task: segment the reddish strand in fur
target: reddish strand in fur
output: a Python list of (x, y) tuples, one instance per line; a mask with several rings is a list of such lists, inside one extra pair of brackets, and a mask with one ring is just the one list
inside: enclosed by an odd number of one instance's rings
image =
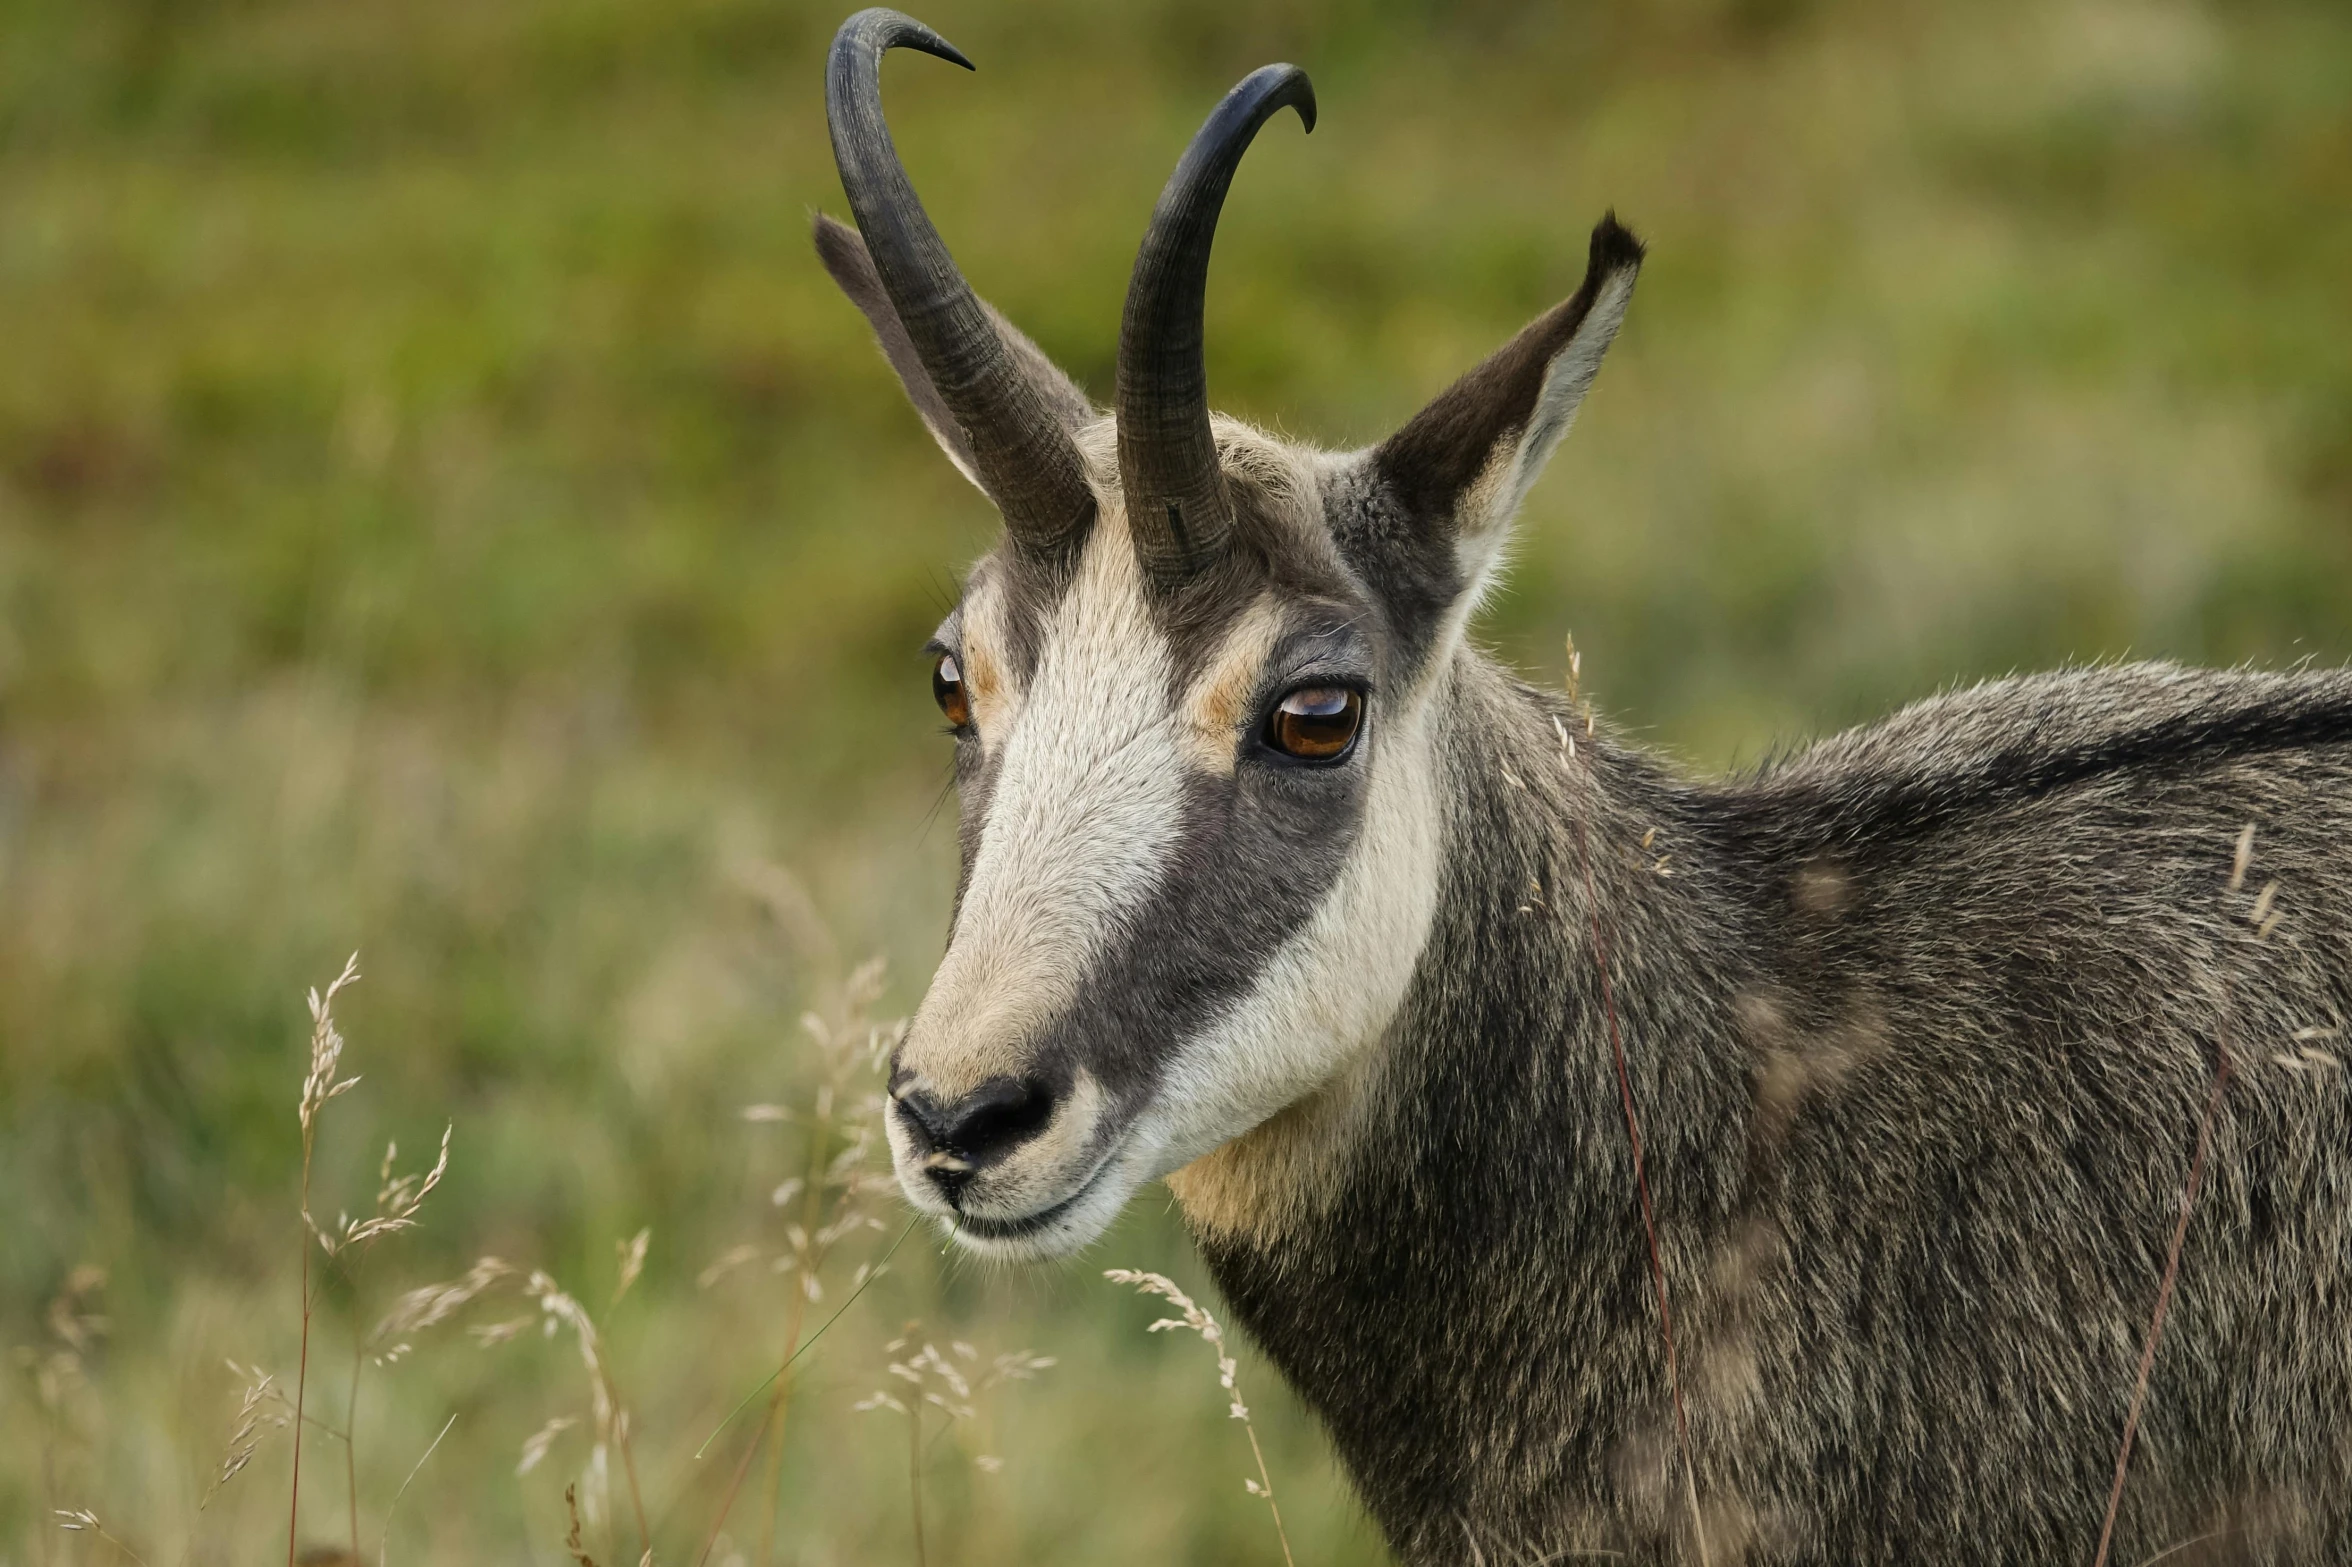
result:
[(1614, 1001), (1605, 940), (1585, 824), (1579, 816), (1577, 833), (1591, 924), (1594, 957), (1631, 1154), (1636, 1191), (1645, 1234), (1650, 1274), (1658, 1305), (1666, 1367), (1678, 1443), (1691, 1496), (1693, 1527), (1703, 1563), (1707, 1556), (1696, 1499), (1695, 1467), (1681, 1388), (1666, 1278), (1656, 1231), (1653, 1204), (1647, 1183), (1642, 1141)]
[(2152, 1369), (2176, 1280), (2185, 1240), (2207, 1158), (2214, 1122), (2230, 1076), (2231, 1062), (2226, 1030), (2218, 1041), (2216, 1070), (2203, 1112), (2175, 1227), (2141, 1356), (2132, 1401), (2120, 1442), (2116, 1467), (2093, 1567), (2106, 1567), (2127, 1477), (2129, 1462), (2151, 1378)]

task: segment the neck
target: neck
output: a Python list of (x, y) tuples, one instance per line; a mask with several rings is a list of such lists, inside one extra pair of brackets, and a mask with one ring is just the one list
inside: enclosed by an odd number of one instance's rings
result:
[(1739, 906), (1715, 882), (1676, 788), (1647, 763), (1587, 731), (1583, 717), (1468, 654), (1458, 661), (1441, 739), (1447, 843), (1436, 920), (1405, 1001), (1384, 1039), (1336, 1083), (1173, 1179), (1205, 1255), (1239, 1316), (1324, 1419), (1384, 1528), (1409, 1558), (1622, 1539), (1625, 1464), (1651, 1465), (1663, 1479), (1675, 1442), (1665, 1351), (1617, 1064), (1620, 1050), (1644, 1148), (1677, 1325), (1688, 1335), (1708, 1317), (1703, 1260), (1734, 1231), (1749, 1084), (1729, 1023), (1744, 980), (1709, 954), (1738, 950)]

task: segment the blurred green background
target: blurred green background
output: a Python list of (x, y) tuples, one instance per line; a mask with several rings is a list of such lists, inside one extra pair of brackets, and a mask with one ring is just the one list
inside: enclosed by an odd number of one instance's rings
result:
[[(234, 1422), (238, 1361), (294, 1372), (302, 993), (360, 947), (366, 976), (340, 1007), (362, 1085), (325, 1112), (314, 1207), (365, 1209), (388, 1136), (414, 1161), (454, 1121), (453, 1167), (422, 1219), (320, 1299), (312, 1387), (339, 1424), (355, 1323), (487, 1250), (551, 1272), (601, 1314), (621, 1237), (652, 1227), (645, 1279), (603, 1322), (665, 1561), (694, 1561), (735, 1449), (692, 1450), (776, 1358), (792, 1280), (766, 1271), (792, 1214), (767, 1196), (803, 1155), (803, 1128), (741, 1117), (810, 1089), (802, 1007), (832, 1008), (856, 959), (889, 957), (888, 1017), (919, 996), (952, 885), (953, 809), (919, 647), (995, 522), (930, 445), (805, 242), (810, 208), (843, 212), (824, 135), (818, 61), (847, 0), (0, 0), (0, 1348), (0, 1563), (108, 1561), (105, 1543), (47, 1527), (47, 1509), (88, 1507), (151, 1563), (271, 1560), (286, 1532), (286, 1437), (199, 1509)], [(979, 75), (903, 55), (885, 73), (899, 144), (968, 275), (1103, 396), (1128, 261), (1156, 192), (1198, 118), (1248, 68), (1287, 57), (1313, 72), (1323, 129), (1271, 126), (1229, 202), (1210, 293), (1211, 378), (1220, 407), (1335, 446), (1370, 442), (1578, 280), (1588, 226), (1612, 204), (1653, 247), (1631, 319), (1574, 436), (1523, 517), (1516, 571), (1479, 634), (1547, 680), (1573, 627), (1600, 704), (1701, 770), (1719, 770), (1952, 682), (2065, 659), (2342, 660), (2352, 633), (2352, 12), (2259, 0), (1675, 0), (1640, 6), (1366, 0), (926, 1)], [(781, 1477), (778, 1561), (912, 1562), (905, 1422), (858, 1411), (900, 1329), (1059, 1358), (924, 1452), (930, 1562), (1274, 1562), (1280, 1555), (1202, 1346), (1142, 1333), (1154, 1311), (1095, 1277), (1103, 1265), (1202, 1273), (1156, 1197), (1078, 1265), (1008, 1274), (952, 1262), (920, 1235), (800, 1366)], [(395, 1560), (563, 1561), (563, 1485), (593, 1463), (585, 1427), (517, 1477), (523, 1439), (589, 1401), (567, 1340), (479, 1348), (452, 1325), (365, 1379), (354, 1436), (364, 1555), (417, 1454), (456, 1415), (388, 1530)], [(1380, 1557), (1312, 1425), (1246, 1353), (1242, 1371), (1302, 1562)], [(304, 1542), (347, 1539), (341, 1437), (314, 1431), (305, 1452)], [(843, 1241), (824, 1310), (903, 1221), (878, 1200), (887, 1229)], [(749, 1499), (710, 1559), (761, 1560)], [(591, 1522), (599, 1561), (635, 1561), (634, 1531)], [(81, 1264), (108, 1277), (61, 1318), (49, 1308)], [(697, 1276), (739, 1244), (760, 1255), (704, 1289)]]

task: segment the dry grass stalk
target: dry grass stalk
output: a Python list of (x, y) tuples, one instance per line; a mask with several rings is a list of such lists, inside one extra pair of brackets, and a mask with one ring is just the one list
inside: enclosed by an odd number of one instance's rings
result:
[(292, 1410), (274, 1376), (255, 1366), (244, 1366), (232, 1360), (226, 1364), (246, 1381), (219, 1473), (215, 1477), (199, 1504), (200, 1512), (221, 1489), (249, 1464), (270, 1431), (285, 1429), (293, 1418)]
[[(803, 1018), (824, 1062), (823, 1075), (806, 1107), (749, 1106), (744, 1119), (764, 1123), (798, 1122), (810, 1129), (804, 1172), (778, 1185), (769, 1207), (797, 1211), (798, 1219), (783, 1226), (781, 1248), (741, 1245), (722, 1255), (698, 1280), (705, 1289), (753, 1261), (769, 1260), (768, 1274), (794, 1276), (787, 1311), (786, 1343), (778, 1371), (741, 1406), (776, 1384), (762, 1426), (735, 1469), (702, 1550), (707, 1558), (754, 1456), (781, 1427), (790, 1392), (783, 1372), (880, 1274), (890, 1254), (854, 1270), (847, 1300), (813, 1333), (804, 1333), (806, 1308), (825, 1297), (821, 1275), (838, 1245), (858, 1231), (884, 1229), (864, 1199), (890, 1182), (872, 1169), (880, 1096), (869, 1091), (846, 1116), (858, 1075), (870, 1075), (896, 1042), (904, 1025), (871, 1025), (864, 1014), (882, 991), (878, 961), (852, 974), (838, 1019)], [(399, 1298), (368, 1337), (383, 1361), (406, 1353), (409, 1335), (447, 1322), (487, 1296), (513, 1289), (531, 1301), (537, 1314), (469, 1326), (466, 1332), (485, 1348), (510, 1341), (536, 1322), (546, 1335), (570, 1331), (587, 1375), (594, 1446), (568, 1503), (582, 1528), (596, 1528), (606, 1515), (608, 1453), (619, 1449), (644, 1562), (651, 1560), (650, 1528), (633, 1448), (630, 1418), (593, 1315), (549, 1274), (485, 1255), (463, 1277), (413, 1289)], [(395, 1181), (387, 1156), (377, 1213), (394, 1224), (344, 1221), (319, 1237), (330, 1257), (353, 1240), (391, 1231), (435, 1185), (442, 1167)], [(617, 1306), (642, 1275), (650, 1243), (649, 1229), (616, 1244), (616, 1278), (610, 1301)], [(522, 1444), (516, 1473), (528, 1473), (544, 1461), (562, 1434), (584, 1422), (568, 1414), (549, 1420)], [(768, 1549), (772, 1551), (775, 1514), (771, 1506)]]
[(628, 1240), (616, 1243), (618, 1263), (615, 1287), (608, 1303), (608, 1314), (627, 1294), (642, 1273), (650, 1242), (650, 1226), (643, 1228)]
[[(912, 1353), (888, 1362), (886, 1372), (909, 1386), (904, 1398), (883, 1388), (852, 1405), (856, 1411), (892, 1410), (908, 1418), (910, 1509), (917, 1567), (926, 1560), (922, 1492), (923, 1423), (925, 1406), (937, 1407), (949, 1423), (977, 1421), (983, 1396), (1012, 1382), (1030, 1380), (1056, 1363), (1053, 1357), (1042, 1357), (1025, 1350), (997, 1355), (983, 1367), (978, 1350), (966, 1341), (951, 1341), (948, 1354), (927, 1342)], [(974, 1466), (989, 1474), (1001, 1471), (1002, 1458), (984, 1452), (974, 1457)], [(885, 1355), (900, 1355), (914, 1340), (912, 1322), (907, 1333), (883, 1346)]]
[(378, 1567), (388, 1567), (388, 1539), (393, 1514), (408, 1490), (456, 1421), (457, 1415), (453, 1412), (411, 1469), (386, 1509), (379, 1537)]
[[(1027, 1350), (997, 1354), (975, 1382), (975, 1394), (986, 1394), (1010, 1383), (1034, 1380), (1037, 1374), (1058, 1364), (1055, 1357), (1039, 1356)], [(984, 1473), (1000, 1473), (1004, 1464), (1003, 1456), (994, 1452), (985, 1451), (973, 1455), (973, 1465)], [(971, 1345), (958, 1341), (950, 1345), (955, 1354), (969, 1360), (976, 1360), (978, 1354)], [(977, 1409), (985, 1416), (992, 1406), (975, 1400)], [(983, 1443), (992, 1448), (998, 1444), (987, 1440), (988, 1432), (985, 1428), (982, 1433)]]
[(557, 1416), (548, 1420), (523, 1443), (519, 1453), (515, 1474), (519, 1477), (528, 1474), (542, 1462), (558, 1436), (580, 1423), (575, 1416)]
[[(361, 1219), (342, 1213), (332, 1230), (318, 1223), (311, 1210), (311, 1176), (320, 1115), (327, 1103), (358, 1085), (360, 1077), (339, 1075), (346, 1042), (334, 1020), (333, 1004), (340, 991), (360, 978), (355, 952), (323, 993), (313, 989), (307, 997), (312, 1020), (309, 1062), (298, 1107), (302, 1136), (300, 1215), (304, 1230), (357, 1293), (362, 1270), (376, 1240), (417, 1226), (417, 1214), (448, 1171), (454, 1126), (446, 1124), (435, 1161), (426, 1171), (397, 1175), (398, 1143), (387, 1142), (372, 1210)], [(406, 1342), (387, 1343), (354, 1332), (346, 1405), (341, 1428), (321, 1427), (341, 1440), (344, 1448), (349, 1560), (360, 1562), (356, 1430), (357, 1403), (369, 1343), (378, 1343), (377, 1364), (390, 1365), (407, 1353)], [(312, 1310), (315, 1303), (307, 1245), (301, 1269), (302, 1334), (292, 1418), (295, 1446), (289, 1510), (289, 1564), (296, 1560), (303, 1426), (306, 1422), (307, 1368)]]
[[(343, 1258), (348, 1279), (356, 1295), (360, 1271), (376, 1239), (415, 1226), (415, 1216), (448, 1169), (453, 1124), (445, 1126), (435, 1164), (423, 1174), (396, 1176), (397, 1141), (388, 1141), (379, 1170), (379, 1182), (373, 1214), (356, 1222), (347, 1215), (339, 1217), (337, 1236), (318, 1235), (330, 1258)], [(349, 1529), (349, 1555), (355, 1564), (360, 1560), (356, 1450), (356, 1409), (364, 1362), (365, 1341), (355, 1332), (343, 1429)], [(380, 1360), (387, 1364), (398, 1358), (406, 1346), (394, 1345)]]
[[(590, 1316), (545, 1273), (534, 1270), (522, 1288), (540, 1307), (544, 1333), (566, 1325), (573, 1330), (589, 1380), (598, 1436), (590, 1461), (592, 1511), (602, 1514), (607, 1471), (608, 1444), (620, 1450), (643, 1560), (651, 1561), (650, 1527), (635, 1457), (630, 1413), (614, 1386), (600, 1336)], [(631, 1238), (616, 1242), (617, 1274), (607, 1311), (619, 1304), (641, 1274), (650, 1242), (650, 1227), (642, 1228)], [(515, 1473), (524, 1476), (543, 1459), (556, 1437), (579, 1422), (573, 1417), (556, 1417), (524, 1442)], [(489, 1348), (518, 1336), (534, 1319), (527, 1316), (468, 1329), (480, 1347)], [(567, 1506), (573, 1493), (567, 1488)]]
[[(2106, 1567), (2128, 1475), (2129, 1465), (2195, 1204), (2209, 1154), (2214, 1123), (2234, 1069), (2228, 1019), (2232, 1004), (2227, 968), (2221, 970), (2224, 1003), (2218, 1021), (2214, 1072), (2202, 1111), (2177, 1218), (2152, 1311), (2119, 1448), (2111, 1490), (2092, 1567)], [(2238, 836), (2223, 893), (2224, 904), (2242, 892), (2253, 857), (2256, 829), (2249, 821)], [(2282, 917), (2274, 908), (2278, 883), (2266, 883), (2243, 918), (2255, 942), (2266, 941)]]
[[(58, 1452), (65, 1433), (68, 1403), (75, 1389), (84, 1384), (85, 1355), (108, 1330), (108, 1319), (97, 1311), (94, 1301), (107, 1282), (106, 1269), (87, 1263), (75, 1266), (46, 1307), (45, 1320), (50, 1342), (43, 1347), (20, 1346), (13, 1355), (32, 1390), (44, 1426), (41, 1450), (43, 1508), (59, 1517), (57, 1470)], [(50, 1560), (50, 1539), (46, 1530), (36, 1531), (44, 1565)]]
[[(650, 1531), (630, 1441), (630, 1423), (596, 1319), (548, 1273), (484, 1255), (462, 1276), (405, 1291), (353, 1345), (353, 1380), (340, 1431), (318, 1419), (306, 1401), (310, 1330), (326, 1279), (313, 1277), (312, 1241), (327, 1268), (354, 1284), (376, 1241), (411, 1228), (449, 1171), (454, 1129), (446, 1128), (431, 1164), (401, 1174), (397, 1143), (386, 1145), (370, 1210), (324, 1223), (314, 1214), (313, 1174), (325, 1107), (361, 1081), (343, 1071), (349, 1049), (334, 1012), (342, 991), (360, 978), (356, 954), (323, 989), (309, 992), (310, 1048), (297, 1108), (303, 1143), (299, 1182), (301, 1338), (294, 1388), (271, 1371), (231, 1361), (241, 1385), (225, 1448), (197, 1509), (249, 1467), (272, 1431), (292, 1429), (296, 1438), (289, 1492), (289, 1562), (360, 1561), (357, 1466), (352, 1440), (361, 1366), (390, 1366), (412, 1353), (413, 1335), (451, 1322), (492, 1295), (529, 1299), (533, 1313), (466, 1328), (485, 1347), (510, 1341), (536, 1322), (547, 1336), (569, 1330), (588, 1378), (591, 1410), (550, 1420), (524, 1442), (516, 1472), (527, 1473), (544, 1460), (565, 1431), (588, 1424), (598, 1437), (589, 1465), (565, 1494), (574, 1560), (588, 1560), (583, 1538), (602, 1512), (605, 1453), (620, 1447), (641, 1544), (640, 1567), (653, 1562)], [(827, 1296), (826, 1272), (841, 1244), (864, 1230), (885, 1230), (868, 1199), (893, 1184), (877, 1161), (880, 1095), (865, 1083), (898, 1040), (904, 1024), (872, 1024), (865, 1014), (881, 993), (881, 967), (874, 962), (850, 976), (836, 1017), (802, 1019), (821, 1056), (822, 1074), (807, 1100), (792, 1107), (752, 1106), (744, 1119), (805, 1128), (799, 1173), (776, 1185), (767, 1208), (780, 1214), (779, 1239), (730, 1264), (764, 1259), (761, 1275), (790, 1276), (787, 1331), (767, 1416), (744, 1461), (769, 1445), (772, 1473), (791, 1387), (783, 1374), (864, 1292), (915, 1226), (910, 1222), (878, 1259), (855, 1268), (842, 1303), (807, 1332), (808, 1308)], [(988, 1389), (1034, 1376), (1054, 1361), (1024, 1351), (983, 1361), (971, 1345), (952, 1341), (945, 1351), (926, 1344), (900, 1367), (933, 1384), (921, 1401), (939, 1406), (950, 1424), (974, 1418)], [(17, 1356), (48, 1409), (59, 1407), (88, 1347), (106, 1326), (91, 1304), (104, 1273), (83, 1267), (50, 1308), (53, 1352)], [(299, 1538), (303, 1433), (310, 1426), (345, 1442), (350, 1543), (304, 1549)], [(617, 1244), (611, 1304), (618, 1304), (643, 1277), (652, 1237), (642, 1230)], [(451, 1416), (417, 1457), (384, 1510), (376, 1560), (386, 1563), (393, 1514), (455, 1424)], [(65, 1529), (97, 1536), (127, 1559), (139, 1557), (88, 1511), (57, 1511)], [(981, 1451), (975, 1467), (996, 1473), (1002, 1459)], [(773, 1553), (773, 1486), (765, 1553)]]
[[(766, 1504), (759, 1560), (764, 1566), (772, 1560), (780, 1510), (783, 1439), (793, 1383), (787, 1371), (805, 1347), (806, 1309), (824, 1298), (823, 1270), (839, 1242), (860, 1231), (886, 1228), (869, 1210), (865, 1198), (892, 1185), (889, 1175), (871, 1170), (882, 1100), (870, 1088), (846, 1116), (840, 1109), (861, 1080), (873, 1077), (903, 1034), (905, 1023), (875, 1024), (867, 1015), (883, 994), (885, 967), (878, 957), (862, 964), (845, 980), (835, 1017), (804, 1013), (801, 1024), (816, 1048), (820, 1076), (804, 1107), (767, 1103), (745, 1106), (742, 1119), (753, 1124), (799, 1124), (807, 1130), (802, 1172), (779, 1183), (771, 1193), (770, 1209), (797, 1213), (783, 1228), (784, 1248), (772, 1257), (771, 1273), (793, 1275), (781, 1351), (759, 1427), (731, 1474), (697, 1560), (707, 1562), (756, 1454), (767, 1449)], [(705, 1289), (764, 1254), (761, 1246), (747, 1243), (731, 1248), (703, 1270), (697, 1283)], [(852, 1299), (879, 1271), (861, 1264), (851, 1279)]]
[(307, 1363), (313, 1305), (308, 1236), (320, 1233), (310, 1214), (310, 1188), (317, 1115), (327, 1102), (357, 1085), (358, 1077), (343, 1079), (337, 1075), (344, 1042), (331, 1017), (333, 1000), (344, 987), (359, 980), (355, 951), (323, 995), (314, 988), (308, 998), (313, 1025), (309, 1065), (298, 1106), (302, 1138), (300, 1210), (305, 1232), (300, 1273), (301, 1333), (294, 1415), (293, 1473), (290, 1486), (287, 1567), (296, 1567), (302, 1444), (301, 1426), (307, 1389)]
[[(483, 1256), (459, 1279), (425, 1285), (403, 1294), (369, 1336), (388, 1356), (406, 1349), (405, 1336), (449, 1321), (472, 1304), (511, 1285), (534, 1304), (537, 1313), (469, 1327), (468, 1334), (484, 1349), (510, 1342), (536, 1323), (547, 1338), (567, 1329), (572, 1335), (588, 1381), (595, 1440), (585, 1477), (590, 1483), (585, 1507), (591, 1524), (603, 1520), (608, 1450), (620, 1450), (642, 1551), (651, 1551), (650, 1530), (635, 1462), (628, 1409), (617, 1389), (597, 1326), (585, 1308), (545, 1270), (524, 1270), (497, 1256)], [(560, 1416), (549, 1420), (523, 1443), (516, 1474), (527, 1474), (543, 1460), (560, 1434), (582, 1423), (574, 1416)], [(617, 1303), (640, 1273), (651, 1233), (648, 1229), (617, 1246), (622, 1273), (611, 1298)]]
[(1263, 1454), (1250, 1414), (1238, 1391), (1236, 1362), (1215, 1317), (1162, 1274), (1126, 1269), (1110, 1269), (1103, 1275), (1112, 1282), (1134, 1287), (1141, 1293), (1166, 1298), (1182, 1315), (1153, 1322), (1146, 1331), (1155, 1332), (1182, 1328), (1194, 1332), (1210, 1345), (1217, 1355), (1220, 1383), (1229, 1396), (1229, 1415), (1244, 1425), (1258, 1469), (1258, 1478), (1244, 1481), (1247, 1491), (1267, 1501), (1287, 1567), (1295, 1567)]
[[(631, 1441), (629, 1413), (617, 1394), (599, 1334), (590, 1315), (544, 1271), (533, 1270), (522, 1289), (542, 1311), (543, 1331), (552, 1334), (559, 1326), (571, 1329), (589, 1382), (597, 1439), (590, 1458), (590, 1512), (602, 1517), (608, 1449), (617, 1448), (620, 1453), (642, 1551), (651, 1551), (650, 1529)], [(624, 1263), (628, 1254), (626, 1242), (623, 1251)]]
[(568, 1519), (568, 1530), (564, 1545), (577, 1567), (598, 1567), (593, 1558), (582, 1542), (582, 1519), (576, 1492), (576, 1485), (567, 1484), (564, 1495)]
[[(401, 1296), (371, 1334), (372, 1341), (389, 1344), (417, 1331), (441, 1324), (504, 1281), (520, 1275), (516, 1266), (494, 1256), (483, 1256), (460, 1279), (418, 1287)], [(534, 1319), (523, 1318), (525, 1325)]]
[[(306, 1208), (304, 1217), (324, 1250), (332, 1257), (386, 1234), (415, 1227), (415, 1215), (447, 1171), (453, 1126), (445, 1126), (436, 1163), (426, 1172), (396, 1177), (392, 1171), (398, 1152), (397, 1141), (388, 1142), (380, 1168), (379, 1187), (373, 1214), (358, 1220), (340, 1214), (335, 1232), (327, 1232), (311, 1220)], [(346, 1087), (359, 1079), (346, 1080)]]
[(67, 1532), (89, 1532), (111, 1547), (120, 1555), (142, 1567), (147, 1567), (145, 1560), (126, 1543), (108, 1531), (92, 1511), (86, 1508), (74, 1510), (57, 1510), (55, 1514), (60, 1528)]

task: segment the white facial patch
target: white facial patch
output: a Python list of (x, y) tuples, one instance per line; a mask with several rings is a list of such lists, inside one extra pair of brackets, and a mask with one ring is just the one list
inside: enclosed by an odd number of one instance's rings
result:
[(992, 738), (982, 714), (981, 742), (991, 750), (997, 774), (951, 946), (918, 1013), (898, 1061), (936, 1101), (952, 1104), (992, 1077), (1022, 1074), (1026, 1044), (1073, 1001), (1078, 981), (1160, 879), (1177, 833), (1185, 768), (1168, 701), (1172, 654), (1148, 611), (1136, 562), (1120, 516), (1107, 506), (1089, 540), (1075, 579), (1043, 632), (1041, 657), (1026, 690), (996, 703), (1009, 719)]

